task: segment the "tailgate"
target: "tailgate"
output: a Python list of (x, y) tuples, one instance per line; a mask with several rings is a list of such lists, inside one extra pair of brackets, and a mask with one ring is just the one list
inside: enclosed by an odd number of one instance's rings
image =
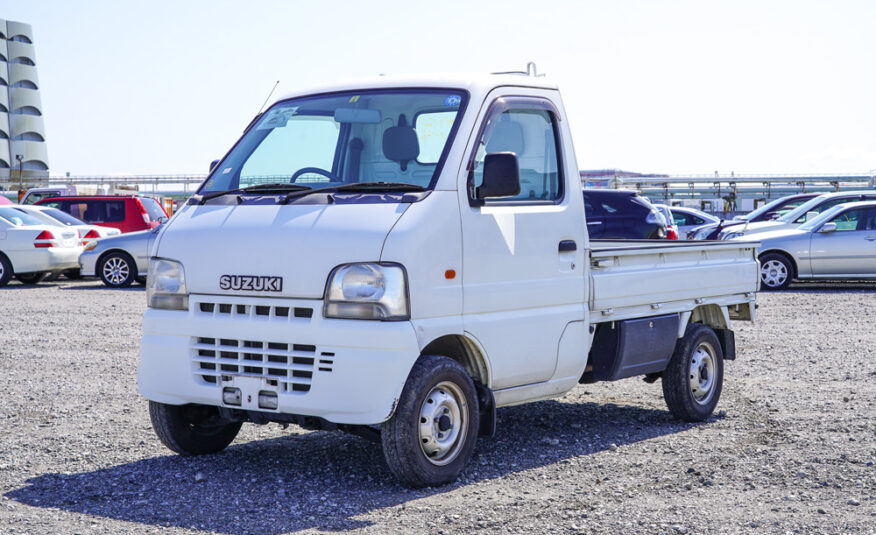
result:
[(689, 310), (703, 303), (729, 305), (751, 302), (760, 284), (758, 262), (756, 258), (758, 242), (658, 241), (606, 241), (592, 240), (590, 255), (590, 307), (594, 313), (591, 321), (597, 322)]

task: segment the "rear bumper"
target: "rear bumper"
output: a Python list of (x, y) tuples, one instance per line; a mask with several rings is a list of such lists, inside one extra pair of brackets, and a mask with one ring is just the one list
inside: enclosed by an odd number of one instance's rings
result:
[[(148, 309), (144, 315), (138, 383), (140, 391), (146, 399), (174, 405), (194, 403), (243, 409), (321, 417), (334, 423), (355, 424), (378, 424), (391, 416), (411, 368), (419, 355), (417, 339), (411, 323), (324, 319), (320, 300), (238, 298), (219, 296), (190, 296), (190, 311), (177, 311)], [(240, 388), (242, 401), (240, 406), (223, 404), (222, 391), (226, 388)], [(259, 392), (277, 393), (278, 409), (270, 410), (258, 406)], [(312, 311), (312, 317), (294, 317), (295, 309)], [(214, 304), (213, 312), (204, 312), (200, 303)], [(287, 309), (288, 316), (278, 315), (278, 309)], [(220, 305), (228, 305), (227, 312), (220, 312)]]
[(79, 256), (83, 249), (80, 245), (76, 247), (61, 247), (35, 248), (31, 251), (16, 251), (14, 258), (14, 271), (18, 273), (45, 272), (77, 268), (79, 266), (78, 261)]
[(96, 262), (100, 255), (90, 251), (84, 252), (79, 256), (78, 263), (82, 276), (96, 276)]

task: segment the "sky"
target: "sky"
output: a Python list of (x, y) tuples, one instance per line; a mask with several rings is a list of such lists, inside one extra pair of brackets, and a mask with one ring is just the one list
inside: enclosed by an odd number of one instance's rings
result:
[(0, 0), (0, 17), (33, 25), (51, 174), (169, 174), (206, 173), (210, 161), (223, 155), (256, 113), (277, 79), (280, 83), (274, 96), (334, 81), (380, 74), (522, 70), (530, 60), (560, 86), (581, 169), (617, 168), (634, 171), (678, 174), (819, 173), (867, 172), (876, 168), (876, 4), (871, 0), (598, 1), (333, 1), (83, 1)]

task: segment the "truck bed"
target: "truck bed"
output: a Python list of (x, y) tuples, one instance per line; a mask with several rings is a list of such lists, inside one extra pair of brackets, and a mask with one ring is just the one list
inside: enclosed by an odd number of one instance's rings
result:
[(596, 323), (677, 312), (685, 312), (705, 304), (724, 306), (748, 304), (753, 308), (755, 293), (759, 287), (759, 268), (756, 256), (758, 242), (640, 240), (592, 240), (590, 254), (591, 267), (589, 303), (591, 310), (591, 322)]

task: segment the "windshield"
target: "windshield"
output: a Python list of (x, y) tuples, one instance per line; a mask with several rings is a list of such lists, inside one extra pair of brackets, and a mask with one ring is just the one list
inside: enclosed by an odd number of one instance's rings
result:
[(86, 225), (86, 223), (62, 211), (55, 208), (48, 208), (44, 210), (43, 209), (42, 213), (68, 226), (81, 225)]
[(752, 220), (768, 212), (777, 212), (780, 216), (809, 200), (805, 198), (788, 201), (792, 196), (779, 198), (749, 213), (739, 217), (740, 220)]
[(42, 219), (16, 208), (10, 207), (0, 207), (0, 217), (15, 226), (36, 225), (44, 226), (48, 223)]
[(839, 197), (827, 200), (824, 196), (820, 196), (814, 198), (803, 204), (794, 210), (782, 216), (777, 220), (786, 223), (791, 223), (800, 224), (806, 222), (806, 217), (809, 212), (816, 212), (821, 213), (839, 204), (856, 201), (858, 199), (853, 196)]
[(457, 119), (465, 104), (467, 94), (458, 90), (424, 90), (407, 89), (348, 92), (286, 100), (275, 105), (265, 112), (210, 175), (198, 193), (202, 194), (264, 184), (295, 184), (315, 188), (367, 182), (395, 182), (431, 188), (442, 165), (457, 125)]

